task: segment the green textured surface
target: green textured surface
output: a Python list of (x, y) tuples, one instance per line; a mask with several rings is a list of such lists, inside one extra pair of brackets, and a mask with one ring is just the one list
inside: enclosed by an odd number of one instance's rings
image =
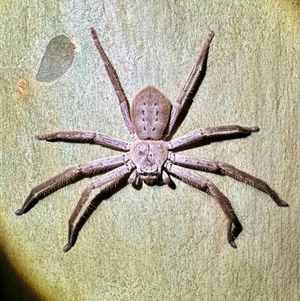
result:
[[(26, 2), (2, 0), (1, 4), (0, 71), (1, 93), (1, 154), (0, 247), (0, 280), (1, 300), (106, 300), (273, 300), (297, 301), (299, 291), (299, 238), (300, 234), (299, 211), (300, 146), (299, 142), (300, 96), (299, 74), (300, 66), (300, 5), (298, 1), (175, 1), (62, 1)], [(188, 151), (192, 155), (228, 162), (265, 180), (290, 204), (289, 208), (278, 208), (266, 195), (231, 179), (208, 175), (229, 198), (245, 229), (237, 240), (238, 249), (234, 250), (226, 243), (226, 222), (220, 210), (209, 197), (177, 181), (176, 191), (166, 187), (145, 187), (139, 192), (128, 186), (103, 203), (85, 225), (74, 248), (66, 254), (62, 252), (67, 236), (67, 221), (88, 180), (70, 186), (43, 200), (29, 213), (21, 217), (14, 215), (34, 186), (70, 166), (117, 153), (102, 147), (41, 142), (33, 138), (35, 134), (67, 129), (95, 131), (128, 140), (114, 93), (89, 33), (89, 26), (95, 27), (106, 51), (117, 71), (129, 100), (143, 86), (151, 84), (160, 89), (174, 103), (208, 32), (212, 28), (216, 34), (211, 49), (207, 75), (188, 116), (176, 135), (182, 134), (197, 128), (222, 124), (259, 125), (262, 131), (246, 139), (226, 142)], [(35, 78), (46, 47), (51, 39), (60, 34), (68, 36), (75, 45), (75, 60), (70, 69), (58, 80), (49, 84), (38, 82)]]

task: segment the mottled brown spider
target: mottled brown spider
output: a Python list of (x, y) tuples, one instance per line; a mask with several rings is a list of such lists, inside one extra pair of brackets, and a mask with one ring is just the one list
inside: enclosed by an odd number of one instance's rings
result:
[(141, 184), (141, 180), (148, 185), (172, 185), (171, 175), (191, 186), (204, 192), (213, 197), (218, 203), (228, 219), (227, 240), (232, 247), (236, 248), (235, 240), (242, 231), (242, 227), (228, 199), (211, 181), (200, 175), (189, 170), (190, 169), (231, 177), (236, 180), (243, 182), (269, 195), (278, 206), (288, 206), (267, 183), (228, 164), (205, 159), (199, 159), (176, 153), (180, 150), (224, 140), (229, 139), (246, 137), (259, 130), (258, 126), (244, 127), (236, 125), (221, 126), (198, 129), (175, 139), (170, 140), (175, 128), (185, 117), (192, 102), (205, 75), (210, 44), (214, 35), (213, 30), (209, 33), (198, 58), (173, 108), (165, 96), (153, 86), (146, 86), (135, 97), (132, 102), (130, 112), (128, 102), (117, 75), (102, 47), (97, 36), (95, 29), (91, 28), (92, 37), (104, 63), (106, 70), (117, 95), (126, 129), (133, 141), (130, 143), (98, 133), (75, 131), (63, 131), (50, 134), (35, 135), (37, 139), (53, 142), (59, 141), (77, 143), (86, 143), (99, 145), (123, 152), (122, 154), (85, 163), (68, 169), (34, 188), (21, 208), (15, 213), (19, 215), (28, 212), (37, 202), (63, 187), (76, 182), (86, 177), (102, 174), (102, 176), (91, 182), (89, 186), (84, 190), (78, 203), (69, 220), (69, 229), (68, 242), (64, 249), (65, 253), (75, 244), (78, 233), (86, 220), (89, 216), (88, 212), (94, 201), (90, 197), (92, 190), (99, 188), (103, 190), (114, 188), (122, 181), (134, 185)]

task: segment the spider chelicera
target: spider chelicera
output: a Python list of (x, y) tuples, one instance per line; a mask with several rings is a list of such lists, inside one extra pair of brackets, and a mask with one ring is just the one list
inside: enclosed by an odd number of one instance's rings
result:
[(190, 169), (226, 176), (245, 183), (269, 195), (278, 206), (288, 206), (267, 183), (228, 164), (206, 159), (200, 159), (176, 153), (180, 150), (224, 140), (229, 139), (246, 137), (259, 130), (258, 126), (246, 127), (231, 125), (198, 129), (182, 136), (171, 140), (170, 138), (178, 125), (186, 115), (191, 104), (205, 75), (210, 44), (215, 32), (210, 31), (197, 60), (178, 99), (172, 108), (169, 101), (159, 90), (152, 86), (147, 86), (140, 91), (132, 101), (130, 111), (128, 102), (117, 75), (102, 47), (97, 36), (95, 29), (91, 27), (91, 32), (96, 47), (99, 52), (118, 99), (126, 129), (133, 141), (130, 143), (98, 133), (75, 131), (63, 131), (50, 134), (35, 135), (37, 139), (53, 142), (59, 141), (77, 143), (86, 143), (99, 145), (123, 152), (122, 154), (89, 162), (70, 168), (39, 185), (32, 190), (22, 207), (15, 213), (19, 215), (28, 212), (37, 202), (56, 191), (81, 179), (99, 174), (104, 174), (90, 183), (83, 193), (69, 220), (69, 229), (68, 242), (64, 248), (66, 253), (75, 243), (83, 222), (92, 203), (91, 192), (95, 189), (110, 189), (116, 187), (119, 182), (124, 181), (133, 185), (138, 185), (142, 181), (148, 185), (172, 185), (171, 175), (189, 185), (206, 193), (214, 198), (220, 206), (228, 219), (227, 240), (232, 247), (236, 248), (235, 240), (242, 231), (242, 226), (235, 213), (227, 197), (208, 179), (189, 170)]

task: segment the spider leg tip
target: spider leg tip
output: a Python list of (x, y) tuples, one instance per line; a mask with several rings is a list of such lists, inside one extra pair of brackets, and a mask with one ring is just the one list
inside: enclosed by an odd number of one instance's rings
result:
[(72, 245), (68, 244), (66, 244), (63, 249), (63, 252), (68, 252), (72, 247)]
[(210, 30), (210, 31), (207, 38), (207, 42), (210, 43), (212, 40), (215, 34), (214, 31)]
[(254, 127), (251, 127), (252, 132), (257, 132), (261, 129), (257, 126), (252, 126)]
[(237, 246), (234, 241), (229, 241), (229, 243), (231, 247), (236, 249), (237, 247)]
[(15, 211), (15, 214), (18, 215), (22, 215), (24, 213), (22, 209), (19, 209)]
[(90, 29), (92, 37), (95, 39), (93, 40), (98, 39), (97, 34), (97, 33), (94, 27), (91, 27)]
[(289, 204), (282, 200), (280, 200), (279, 206), (284, 207), (289, 207)]

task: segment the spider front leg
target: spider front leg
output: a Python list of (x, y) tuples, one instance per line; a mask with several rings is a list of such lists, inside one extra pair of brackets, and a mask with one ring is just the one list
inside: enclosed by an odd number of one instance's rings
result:
[(232, 207), (230, 202), (227, 198), (212, 182), (207, 179), (184, 168), (173, 164), (169, 161), (167, 161), (164, 166), (167, 172), (189, 185), (202, 191), (213, 197), (217, 202), (220, 206), (226, 216), (228, 220), (227, 235), (227, 239), (230, 245), (234, 248), (236, 248), (235, 240), (242, 231), (242, 226), (237, 217)]
[(187, 80), (177, 100), (172, 109), (169, 125), (166, 134), (166, 138), (170, 136), (179, 117), (184, 108), (188, 110), (206, 74), (207, 64), (208, 57), (210, 44), (214, 36), (214, 32), (210, 31), (207, 37), (197, 60), (191, 71)]
[(99, 145), (116, 150), (123, 151), (129, 151), (129, 145), (128, 143), (118, 139), (110, 137), (109, 136), (94, 132), (70, 131), (60, 131), (55, 133), (45, 134), (36, 134), (36, 138), (40, 140), (45, 140), (49, 142), (63, 142), (82, 143), (86, 143)]
[(75, 243), (79, 232), (86, 221), (90, 214), (88, 214), (94, 199), (91, 199), (90, 196), (93, 190), (105, 186), (105, 190), (109, 190), (114, 188), (124, 177), (128, 176), (135, 167), (131, 161), (129, 161), (124, 165), (117, 168), (107, 173), (98, 179), (92, 182), (83, 192), (80, 199), (75, 208), (69, 220), (68, 242), (65, 246), (63, 250), (65, 252), (69, 251)]
[(217, 162), (212, 160), (204, 159), (199, 159), (179, 154), (171, 153), (168, 158), (175, 164), (185, 167), (206, 172), (217, 174), (223, 176), (228, 176), (234, 179), (247, 184), (269, 195), (277, 205), (283, 207), (287, 207), (288, 205), (285, 201), (281, 200), (277, 193), (272, 189), (271, 189), (267, 183), (245, 172), (238, 169), (233, 166), (226, 163)]
[(53, 177), (32, 189), (32, 190), (22, 207), (18, 210), (16, 212), (17, 215), (21, 215), (27, 212), (42, 199), (48, 196), (58, 190), (66, 186), (74, 183), (86, 177), (89, 177), (107, 170), (123, 165), (128, 159), (128, 155), (119, 155), (108, 158), (101, 159), (82, 164), (78, 166), (72, 167), (66, 170), (60, 174)]
[(114, 88), (114, 89), (119, 101), (119, 104), (123, 118), (126, 128), (131, 137), (134, 138), (135, 131), (134, 130), (130, 117), (128, 105), (128, 101), (121, 84), (117, 74), (113, 66), (109, 60), (98, 38), (96, 30), (93, 28), (91, 28), (91, 33), (96, 47), (104, 63), (107, 73)]
[(212, 127), (201, 129), (196, 130), (168, 142), (168, 149), (173, 150), (184, 147), (188, 147), (194, 143), (198, 142), (205, 138), (219, 137), (224, 139), (230, 139), (231, 135), (240, 135), (240, 139), (242, 137), (249, 136), (251, 133), (260, 131), (258, 126), (247, 127), (243, 127), (238, 125), (228, 125), (226, 126), (222, 126)]

